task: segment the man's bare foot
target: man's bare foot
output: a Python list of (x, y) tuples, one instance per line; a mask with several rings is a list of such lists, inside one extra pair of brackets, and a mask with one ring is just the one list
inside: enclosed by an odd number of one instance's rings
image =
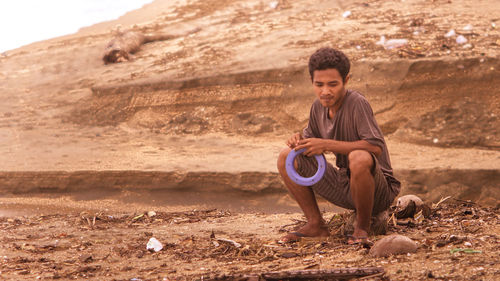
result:
[(373, 242), (368, 239), (368, 231), (362, 229), (357, 227), (356, 226), (354, 232), (352, 235), (348, 235), (348, 237), (347, 244), (352, 245), (361, 245), (364, 247), (369, 247), (373, 245)]
[(315, 227), (308, 224), (307, 224), (295, 232), (291, 232), (281, 238), (278, 242), (281, 243), (291, 243), (299, 241), (304, 237), (313, 238), (325, 238), (329, 236), (330, 234), (326, 225), (322, 225), (318, 227)]
[(348, 235), (347, 244), (350, 245), (360, 245), (364, 247), (365, 248), (370, 248), (372, 245), (373, 247), (373, 242), (367, 237), (356, 237), (352, 235)]

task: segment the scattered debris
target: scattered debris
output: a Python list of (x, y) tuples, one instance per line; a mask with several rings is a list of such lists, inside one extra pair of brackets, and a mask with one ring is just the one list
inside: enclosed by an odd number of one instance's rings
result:
[[(325, 241), (308, 241), (284, 246), (265, 236), (234, 231), (228, 232), (216, 230), (218, 236), (222, 233), (230, 235), (231, 239), (219, 239), (204, 221), (220, 220), (223, 224), (232, 222), (228, 212), (217, 210), (202, 210), (170, 213), (160, 212), (151, 220), (146, 214), (129, 224), (136, 214), (101, 214), (97, 216), (95, 228), (90, 232), (87, 220), (82, 220), (82, 216), (93, 219), (94, 215), (84, 214), (72, 214), (11, 218), (0, 218), (1, 241), (0, 250), (6, 257), (0, 257), (0, 270), (5, 278), (15, 280), (22, 272), (33, 279), (37, 276), (49, 276), (56, 279), (89, 278), (108, 280), (109, 275), (117, 272), (103, 269), (116, 267), (118, 261), (127, 260), (128, 266), (116, 269), (127, 273), (130, 278), (156, 279), (165, 277), (171, 280), (198, 280), (209, 272), (216, 275), (236, 276), (242, 274), (254, 273), (262, 279), (264, 272), (283, 272), (276, 270), (303, 269), (308, 275), (317, 270), (338, 270), (346, 265), (362, 268), (383, 264), (386, 271), (392, 272), (390, 277), (405, 279), (405, 274), (418, 281), (422, 267), (412, 268), (412, 264), (424, 262), (427, 270), (432, 271), (432, 275), (449, 280), (474, 280), (474, 272), (468, 271), (459, 279), (455, 272), (460, 272), (460, 268), (481, 264), (487, 273), (483, 277), (488, 280), (494, 277), (492, 269), (495, 262), (499, 238), (494, 231), (499, 222), (498, 209), (481, 207), (473, 202), (453, 199), (447, 197), (434, 204), (430, 217), (416, 214), (414, 218), (396, 219), (392, 210), (392, 219), (398, 222), (389, 226), (388, 233), (403, 235), (419, 245), (416, 252), (403, 256), (375, 258), (364, 249), (347, 244), (343, 230), (350, 221), (350, 213), (333, 213), (327, 223), (332, 235)], [(153, 234), (153, 228), (155, 235), (168, 235), (170, 241), (163, 243), (163, 249), (149, 256), (144, 246)], [(279, 230), (300, 227), (305, 221), (291, 217), (284, 227), (274, 222), (270, 225), (279, 237)], [(206, 230), (199, 233), (182, 233), (194, 223)], [(384, 280), (382, 275), (375, 273), (366, 276), (371, 280)], [(81, 253), (75, 257), (67, 256), (76, 250)], [(400, 274), (395, 272), (400, 268), (404, 271)], [(228, 277), (220, 280), (236, 280)], [(62, 225), (68, 228), (61, 232)], [(373, 246), (371, 252), (379, 246)], [(445, 264), (446, 271), (441, 270)]]
[(448, 38), (456, 36), (456, 33), (454, 29), (452, 29), (444, 35), (447, 39)]
[(343, 18), (347, 18), (351, 16), (352, 14), (352, 12), (348, 10), (349, 11), (345, 11), (342, 15)]
[(382, 46), (386, 49), (389, 50), (402, 47), (408, 44), (408, 40), (406, 39), (392, 39), (386, 40), (386, 38), (385, 36), (381, 36), (379, 41), (376, 42), (377, 45), (381, 45)]
[(460, 45), (463, 44), (467, 43), (468, 41), (463, 35), (459, 35), (458, 37), (457, 35), (456, 42), (456, 43)]
[(467, 249), (459, 248), (454, 248), (450, 250), (450, 253), (453, 254), (458, 252), (469, 253), (482, 253), (482, 251), (481, 250), (477, 250), (466, 248)]
[(161, 242), (156, 239), (157, 238), (151, 237), (146, 246), (146, 249), (150, 251), (152, 250), (156, 252), (157, 252), (163, 249), (163, 246)]
[(241, 244), (232, 240), (228, 239), (221, 238), (217, 238), (217, 241), (222, 242), (224, 242), (232, 244), (234, 247), (239, 248), (241, 247)]
[(469, 31), (473, 30), (473, 26), (470, 24), (468, 24), (461, 29), (465, 31)]
[(309, 270), (300, 270), (288, 271), (270, 272), (259, 274), (235, 274), (221, 275), (211, 278), (202, 278), (202, 280), (209, 280), (213, 281), (218, 280), (253, 280), (257, 281), (266, 280), (348, 280), (362, 278), (362, 277), (371, 278), (381, 277), (385, 274), (385, 270), (380, 267), (354, 267), (350, 268), (317, 269)]

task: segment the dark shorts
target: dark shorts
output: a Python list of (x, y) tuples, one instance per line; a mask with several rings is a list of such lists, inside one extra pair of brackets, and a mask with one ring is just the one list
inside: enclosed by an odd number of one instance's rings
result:
[[(311, 186), (315, 193), (318, 194), (330, 202), (343, 208), (355, 210), (354, 201), (351, 196), (349, 180), (350, 177), (348, 169), (344, 168), (339, 169), (327, 162), (326, 170), (322, 179), (317, 183)], [(371, 154), (375, 164), (372, 169), (372, 174), (374, 177), (375, 187), (374, 204), (372, 214), (375, 215), (389, 208), (393, 201), (397, 195), (390, 188), (375, 156)], [(317, 163), (315, 158), (302, 155), (297, 155), (296, 160), (298, 165), (297, 172), (304, 177), (309, 177), (315, 174), (317, 170)]]

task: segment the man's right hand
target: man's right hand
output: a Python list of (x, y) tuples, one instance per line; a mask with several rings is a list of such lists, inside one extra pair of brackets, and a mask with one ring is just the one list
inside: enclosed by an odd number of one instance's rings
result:
[(303, 138), (300, 133), (296, 133), (289, 138), (286, 143), (288, 147), (292, 148), (292, 149), (296, 147), (298, 144), (299, 140), (303, 139)]

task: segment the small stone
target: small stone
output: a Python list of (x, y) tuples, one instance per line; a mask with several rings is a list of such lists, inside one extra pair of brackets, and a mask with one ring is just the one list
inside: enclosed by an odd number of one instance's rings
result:
[(412, 240), (406, 236), (398, 235), (390, 235), (376, 242), (370, 250), (369, 254), (374, 257), (386, 257), (392, 255), (412, 253), (416, 252), (417, 248), (417, 244)]

